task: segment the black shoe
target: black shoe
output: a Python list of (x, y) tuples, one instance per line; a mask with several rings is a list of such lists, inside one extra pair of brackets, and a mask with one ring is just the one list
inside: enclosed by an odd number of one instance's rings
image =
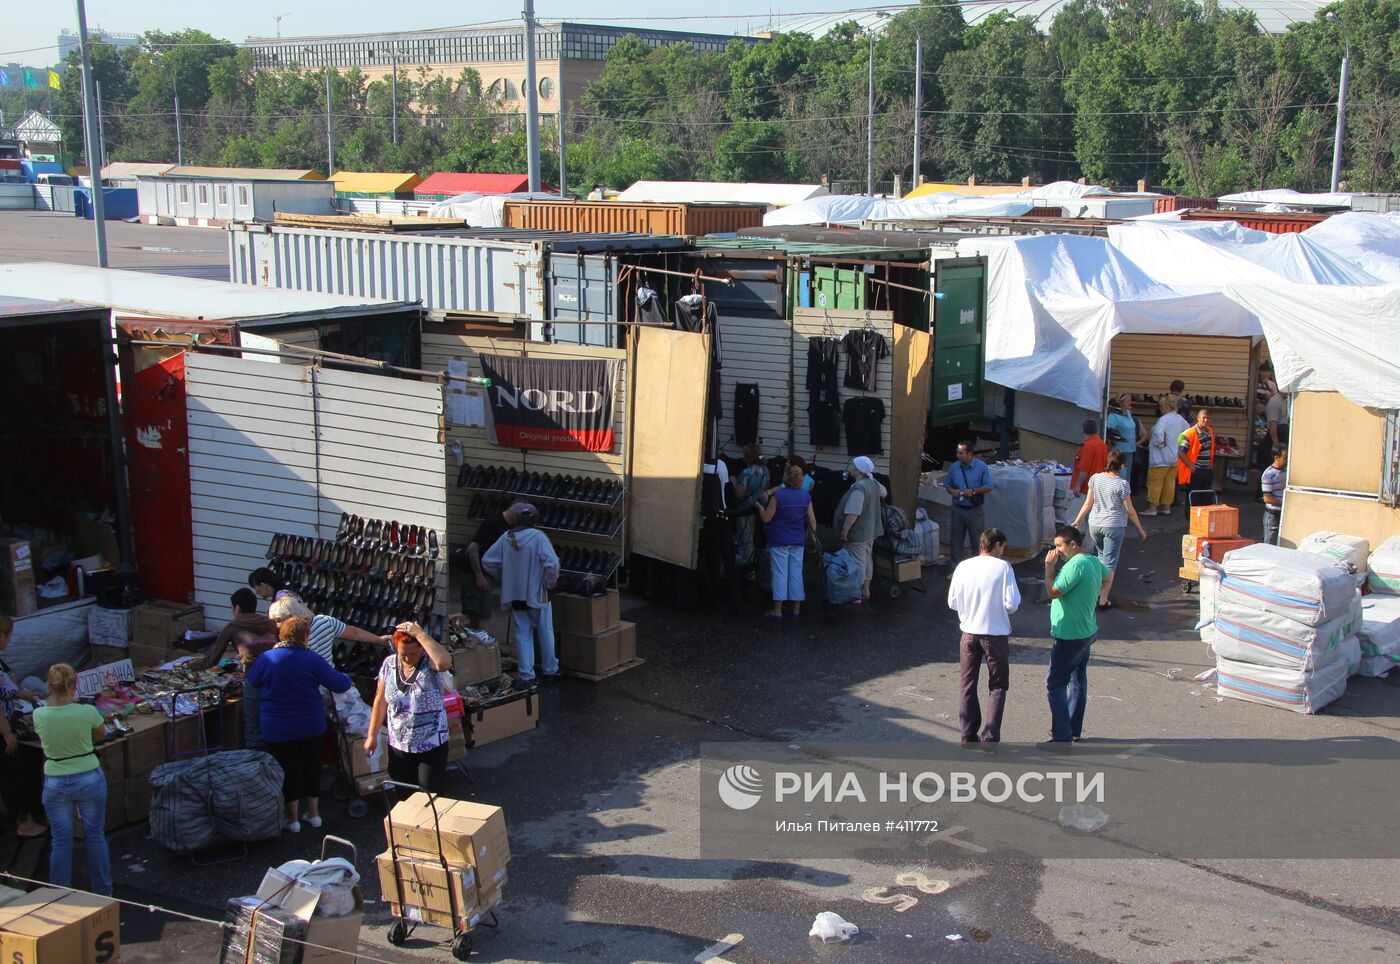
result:
[(555, 673), (541, 673), (538, 677), (540, 685), (552, 686), (560, 683), (563, 675), (560, 671)]

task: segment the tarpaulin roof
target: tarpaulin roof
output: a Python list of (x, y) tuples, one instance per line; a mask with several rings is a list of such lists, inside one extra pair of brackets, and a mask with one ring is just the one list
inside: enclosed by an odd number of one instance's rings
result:
[(329, 179), (335, 183), (335, 191), (344, 193), (383, 194), (410, 192), (424, 180), (420, 176), (410, 173), (356, 172), (346, 171), (336, 171)]
[(765, 226), (784, 225), (832, 224), (856, 226), (867, 220), (895, 220), (928, 219), (962, 216), (1014, 217), (1027, 213), (1033, 205), (1029, 200), (1002, 197), (972, 198), (947, 195), (935, 195), (897, 201), (864, 195), (834, 195), (806, 200), (768, 213), (764, 218)]
[(470, 227), (504, 227), (503, 211), (506, 202), (516, 200), (560, 200), (561, 196), (555, 193), (535, 192), (514, 192), (503, 194), (464, 193), (433, 204), (429, 209), (429, 216), (436, 217), (462, 218)]
[(163, 174), (174, 178), (183, 176), (241, 180), (324, 180), (323, 174), (311, 169), (277, 169), (191, 166), (173, 166)]
[(748, 203), (782, 207), (812, 198), (829, 195), (828, 189), (819, 184), (768, 183), (747, 182), (643, 181), (635, 182), (615, 198), (621, 202), (698, 203)]
[(1220, 196), (1219, 201), (1230, 203), (1278, 204), (1289, 206), (1314, 207), (1350, 207), (1353, 194), (1344, 192), (1330, 193), (1303, 193), (1287, 189), (1266, 189)]
[(1400, 282), (1400, 213), (1383, 214), (1363, 212), (1348, 212), (1335, 215), (1306, 230), (1301, 236), (1333, 252), (1338, 256), (1360, 265), (1368, 272), (1387, 282)]
[(414, 190), (418, 195), (457, 195), (470, 193), (485, 194), (501, 194), (526, 191), (530, 182), (526, 174), (503, 174), (436, 172), (424, 179)]

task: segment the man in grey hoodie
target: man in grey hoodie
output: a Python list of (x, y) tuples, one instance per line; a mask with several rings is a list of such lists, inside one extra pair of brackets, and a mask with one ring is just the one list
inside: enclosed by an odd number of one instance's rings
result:
[(481, 558), (482, 569), (501, 584), (501, 605), (511, 610), (517, 654), (517, 678), (520, 683), (527, 685), (535, 681), (535, 643), (539, 643), (543, 676), (547, 679), (558, 678), (559, 672), (552, 622), (552, 612), (549, 594), (559, 576), (559, 559), (547, 536), (535, 527), (540, 517), (534, 505), (519, 503), (511, 507), (515, 522), (511, 529), (497, 540)]

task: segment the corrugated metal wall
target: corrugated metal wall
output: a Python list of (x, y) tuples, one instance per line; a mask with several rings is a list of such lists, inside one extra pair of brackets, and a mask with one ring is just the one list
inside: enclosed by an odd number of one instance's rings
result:
[[(1210, 404), (1213, 428), (1219, 436), (1236, 438), (1245, 448), (1251, 444), (1254, 389), (1251, 367), (1251, 338), (1172, 335), (1119, 334), (1111, 342), (1110, 393), (1163, 394), (1174, 379), (1179, 378), (1186, 382), (1186, 395), (1239, 397), (1245, 404), (1241, 409)], [(1155, 423), (1156, 413), (1151, 405), (1137, 403), (1133, 413), (1149, 428)]]
[(704, 205), (649, 203), (549, 201), (506, 201), (502, 218), (506, 226), (515, 228), (594, 233), (634, 233), (672, 235), (698, 235), (733, 232), (762, 225), (763, 208), (755, 205)]
[[(228, 594), (245, 584), (249, 571), (266, 563), (265, 552), (275, 533), (333, 539), (342, 512), (423, 525), (436, 531), (444, 544), (447, 519), (442, 470), (444, 450), (440, 426), (443, 409), (440, 386), (378, 375), (324, 370), (192, 352), (185, 358), (196, 602), (205, 603), (209, 626), (219, 626), (229, 618)], [(440, 565), (438, 613), (445, 608), (445, 565)]]

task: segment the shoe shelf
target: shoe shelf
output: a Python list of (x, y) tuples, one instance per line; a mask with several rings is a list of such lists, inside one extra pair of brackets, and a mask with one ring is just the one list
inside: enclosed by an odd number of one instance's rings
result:
[(544, 525), (538, 526), (543, 530), (571, 538), (579, 538), (596, 541), (607, 542), (614, 542), (621, 532), (624, 522), (620, 517), (608, 532), (599, 532)]
[(553, 503), (568, 504), (610, 510), (616, 509), (620, 505), (626, 490), (619, 485), (616, 497), (607, 502), (582, 500), (524, 492), (516, 490), (509, 490), (507, 494), (518, 496), (523, 499), (536, 499)]

